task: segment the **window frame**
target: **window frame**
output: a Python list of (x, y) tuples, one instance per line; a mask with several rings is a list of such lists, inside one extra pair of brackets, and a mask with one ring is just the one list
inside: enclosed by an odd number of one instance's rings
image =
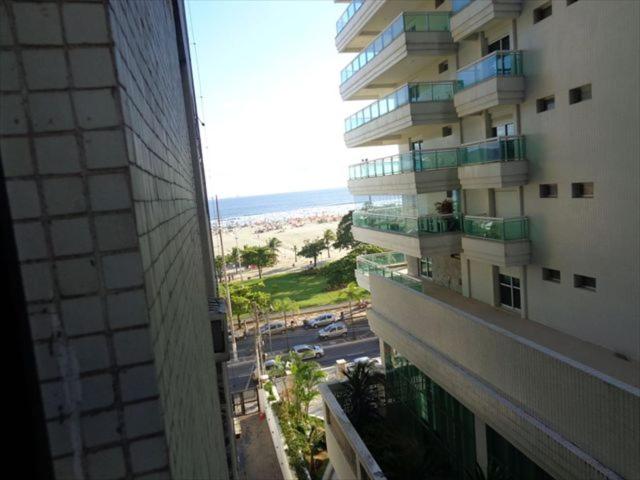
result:
[[(561, 283), (561, 274), (560, 270), (543, 267), (542, 268), (542, 279), (549, 282), (556, 283)], [(557, 272), (557, 277), (553, 274), (556, 274)]]
[[(498, 276), (498, 292), (499, 296), (500, 306), (508, 310), (520, 312), (522, 309), (522, 286), (519, 278), (499, 273)], [(502, 302), (502, 286), (507, 287), (510, 291), (511, 301), (512, 305), (509, 305)], [(519, 306), (515, 307), (515, 298), (514, 291), (517, 290), (519, 294)], [(503, 277), (509, 279), (508, 283), (502, 281)], [(514, 280), (517, 280), (517, 284), (516, 286)]]
[[(594, 189), (594, 182), (573, 182), (571, 191), (572, 193), (572, 198), (581, 198), (590, 199), (595, 197)], [(585, 186), (590, 186), (590, 193), (585, 193)]]
[[(597, 280), (595, 277), (591, 277), (584, 275), (574, 274), (574, 288), (578, 288), (584, 290), (595, 292), (597, 291)], [(593, 281), (593, 286), (585, 284), (585, 280), (589, 281), (587, 282)]]
[(553, 12), (552, 1), (550, 1), (542, 5), (541, 5), (533, 10), (533, 24), (536, 24), (552, 16)]
[[(419, 275), (423, 278), (428, 280), (433, 281), (434, 274), (433, 269), (433, 257), (421, 257), (419, 260)], [(427, 267), (426, 274), (423, 268), (425, 264)]]
[[(539, 198), (558, 198), (558, 190), (557, 183), (551, 183), (547, 184), (539, 184)], [(555, 190), (554, 194), (549, 193), (543, 194), (543, 190), (545, 190), (548, 189), (548, 191)]]

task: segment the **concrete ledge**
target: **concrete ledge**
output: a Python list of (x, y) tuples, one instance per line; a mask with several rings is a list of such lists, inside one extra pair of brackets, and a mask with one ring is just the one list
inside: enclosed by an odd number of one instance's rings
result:
[(359, 271), (357, 269), (355, 272), (356, 281), (358, 285), (359, 286), (364, 289), (370, 292), (369, 275), (365, 275)]
[(422, 257), (436, 255), (449, 255), (461, 252), (461, 232), (456, 232), (429, 234), (423, 234), (414, 236), (404, 234), (397, 232), (391, 232), (353, 226), (352, 231), (355, 239), (362, 242), (373, 244), (392, 251), (400, 252), (413, 257)]
[(454, 168), (447, 168), (427, 170), (416, 172), (410, 172), (391, 175), (350, 180), (348, 182), (348, 188), (353, 195), (414, 195), (423, 193), (436, 192), (459, 189), (461, 184), (458, 178), (458, 169)]
[(454, 41), (458, 42), (469, 36), (482, 30), (487, 30), (496, 21), (509, 18), (517, 18), (520, 14), (522, 7), (522, 0), (476, 0), (451, 18), (451, 30)]
[(432, 32), (404, 32), (362, 68), (346, 81), (340, 85), (340, 92), (343, 100), (370, 99), (376, 99), (385, 94), (389, 93), (403, 84), (413, 75), (425, 67), (424, 57), (445, 55), (456, 52), (457, 46), (453, 41), (450, 32), (436, 31)]
[(397, 144), (401, 137), (410, 133), (412, 127), (421, 125), (438, 124), (446, 124), (454, 122), (458, 119), (454, 106), (453, 101), (439, 101), (432, 102), (408, 103), (397, 109), (344, 134), (345, 143), (349, 147), (370, 146), (388, 144)]
[(524, 101), (525, 86), (524, 77), (506, 77), (493, 77), (458, 92), (454, 95), (454, 103), (456, 111), (459, 117), (470, 115), (500, 105), (506, 105), (519, 104)]
[[(338, 51), (342, 53), (347, 52), (356, 52), (360, 50), (378, 35), (382, 30), (382, 25), (375, 29), (367, 29), (367, 25), (371, 20), (387, 2), (387, 0), (367, 0), (349, 21), (342, 30), (335, 38), (335, 44)], [(356, 39), (356, 37), (365, 37), (361, 38)]]
[(528, 160), (517, 160), (519, 161), (495, 162), (480, 164), (474, 164), (458, 167), (458, 175), (462, 188), (469, 189), (504, 188), (508, 187), (525, 185), (528, 181)]
[[(278, 461), (284, 480), (297, 480), (297, 477), (291, 469), (287, 453), (287, 446), (276, 415), (272, 408), (271, 403), (267, 400), (268, 394), (263, 388), (258, 388), (259, 405), (264, 406), (264, 410)], [(274, 385), (274, 396), (278, 398), (277, 390)]]
[(325, 426), (327, 449), (331, 463), (335, 469), (336, 477), (342, 480), (366, 479), (375, 480), (385, 480), (386, 476), (371, 454), (335, 397), (332, 389), (339, 386), (338, 382), (321, 384), (319, 388), (324, 404), (325, 412)]
[(506, 267), (529, 265), (531, 258), (531, 248), (529, 240), (521, 240), (504, 242), (500, 241), (469, 236), (462, 236), (462, 249), (464, 253), (468, 258), (485, 263)]
[(619, 361), (608, 351), (530, 321), (524, 320), (440, 287), (432, 287), (433, 295), (421, 294), (391, 280), (373, 274), (370, 278), (373, 306), (368, 317), (372, 328), (380, 337), (473, 411), (478, 416), (556, 478), (571, 479), (598, 478), (633, 478), (640, 469), (640, 454), (636, 446), (640, 443), (640, 388), (624, 383), (568, 356), (583, 358), (596, 364), (600, 362), (605, 369), (632, 372), (639, 364)]

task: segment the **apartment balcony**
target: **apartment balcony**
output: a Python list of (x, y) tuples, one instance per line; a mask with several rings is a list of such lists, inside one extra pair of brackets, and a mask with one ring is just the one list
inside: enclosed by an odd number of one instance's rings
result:
[(457, 148), (440, 149), (412, 151), (401, 154), (349, 166), (349, 178), (348, 187), (353, 195), (410, 195), (459, 189), (457, 154)]
[(458, 116), (463, 117), (500, 105), (509, 105), (522, 103), (525, 95), (525, 85), (523, 73), (522, 55), (521, 51), (499, 51), (490, 54), (458, 70), (457, 75), (458, 82), (454, 99), (454, 103)]
[(492, 28), (495, 24), (503, 20), (517, 18), (520, 14), (522, 7), (523, 0), (452, 0), (452, 6), (453, 16), (451, 22), (451, 29), (454, 41), (458, 42), (478, 32)]
[(432, 2), (425, 0), (353, 0), (346, 7), (343, 13), (336, 22), (336, 33), (335, 42), (337, 50), (342, 53), (347, 52), (358, 52), (365, 47), (378, 35), (403, 11), (421, 11), (433, 7)]
[[(639, 442), (637, 424), (640, 394), (637, 362), (620, 360), (610, 351), (506, 311), (463, 296), (431, 282), (423, 282), (421, 290), (408, 287), (398, 271), (384, 276), (372, 270), (368, 272), (372, 301), (368, 316), (371, 327), (378, 336), (481, 418), (492, 419), (492, 426), (509, 438), (518, 440), (518, 448), (556, 478), (605, 478), (606, 464), (623, 477), (633, 477), (640, 467), (636, 449)], [(575, 402), (575, 392), (580, 392), (585, 401)], [(612, 437), (601, 432), (617, 432)]]
[(458, 214), (411, 216), (402, 213), (400, 207), (379, 207), (353, 212), (352, 232), (355, 239), (359, 241), (376, 245), (386, 249), (397, 251), (416, 257), (422, 257), (434, 255), (449, 255), (461, 252), (461, 229), (460, 220)]
[(413, 83), (407, 84), (393, 92), (352, 115), (345, 120), (345, 142), (348, 147), (370, 146), (390, 144), (397, 144), (407, 141), (409, 137), (416, 134), (426, 126), (434, 126), (434, 135), (437, 126), (458, 121), (453, 102), (454, 90), (454, 82), (430, 82), (428, 83)]
[(410, 288), (421, 291), (422, 282), (405, 274), (406, 268), (406, 259), (404, 254), (399, 252), (384, 252), (384, 253), (364, 255), (357, 257), (356, 262), (356, 269), (355, 273), (357, 282), (360, 287), (366, 290), (370, 291), (369, 276), (373, 274), (381, 275), (385, 277), (397, 277), (395, 280), (404, 284)]
[(463, 219), (463, 229), (462, 248), (465, 255), (471, 259), (494, 265), (506, 267), (526, 265), (530, 263), (531, 249), (529, 238), (528, 218), (524, 217), (504, 218), (497, 218), (481, 216), (473, 216), (465, 215)]
[(391, 92), (428, 65), (430, 59), (435, 62), (440, 56), (454, 53), (458, 46), (453, 42), (449, 29), (450, 12), (410, 13), (403, 12), (357, 56), (341, 71), (340, 93), (344, 100), (365, 99), (375, 99)]
[(526, 159), (524, 137), (520, 136), (494, 138), (472, 143), (465, 144), (458, 148), (458, 176), (463, 189), (472, 189), (502, 188), (525, 185), (528, 179), (528, 163)]

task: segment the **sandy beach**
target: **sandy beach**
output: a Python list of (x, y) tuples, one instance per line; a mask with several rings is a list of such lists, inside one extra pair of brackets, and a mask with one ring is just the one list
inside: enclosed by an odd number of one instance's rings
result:
[[(249, 223), (223, 227), (223, 240), (225, 253), (229, 253), (233, 247), (241, 248), (247, 245), (265, 245), (270, 238), (276, 237), (283, 242), (278, 253), (278, 262), (275, 266), (264, 269), (263, 275), (287, 272), (307, 268), (312, 260), (300, 257), (294, 262), (294, 246), (301, 248), (306, 240), (313, 240), (322, 236), (325, 230), (330, 229), (335, 231), (342, 215), (332, 214), (323, 214), (304, 217), (297, 217), (282, 219), (257, 220)], [(335, 250), (332, 247), (329, 258), (325, 250), (318, 259), (318, 265), (330, 260), (334, 260), (340, 258), (346, 254), (347, 250)], [(219, 236), (216, 227), (212, 231), (216, 256), (221, 252)], [(242, 279), (254, 278), (258, 276), (257, 270), (242, 271)], [(229, 274), (235, 273), (229, 270)], [(238, 273), (237, 278), (241, 278)]]

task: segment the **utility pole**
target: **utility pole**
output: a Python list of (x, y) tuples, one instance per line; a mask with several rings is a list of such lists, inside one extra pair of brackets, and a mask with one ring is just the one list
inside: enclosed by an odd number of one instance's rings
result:
[(232, 357), (234, 361), (238, 360), (237, 346), (233, 322), (233, 316), (231, 300), (228, 277), (226, 269), (225, 253), (224, 250), (222, 232), (218, 196), (215, 196), (218, 231), (221, 249), (222, 261), (222, 268), (225, 286), (227, 309), (226, 307), (228, 325), (230, 326), (232, 347)]
[(239, 268), (240, 278), (242, 282), (243, 280), (242, 265), (240, 253), (238, 246), (238, 236), (234, 228), (234, 233), (236, 249), (236, 273), (238, 273), (238, 266)]

